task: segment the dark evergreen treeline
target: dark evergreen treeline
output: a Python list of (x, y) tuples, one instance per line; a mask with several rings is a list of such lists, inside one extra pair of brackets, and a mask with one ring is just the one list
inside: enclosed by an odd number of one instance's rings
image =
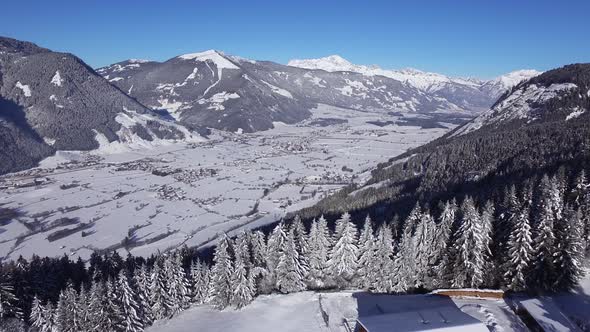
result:
[(416, 204), (407, 217), (377, 226), (367, 215), (359, 230), (347, 212), (331, 223), (321, 217), (306, 224), (299, 217), (280, 223), (266, 236), (261, 230), (244, 232), (233, 238), (224, 236), (215, 248), (212, 265), (204, 262), (189, 248), (145, 258), (130, 256), (124, 259), (115, 252), (102, 256), (94, 253), (87, 263), (71, 260), (67, 257), (20, 259), (2, 265), (0, 279), (0, 319), (14, 331), (26, 328), (24, 321), (40, 331), (141, 331), (155, 320), (169, 318), (193, 304), (209, 303), (219, 308), (246, 306), (256, 295), (274, 292), (288, 293), (306, 290), (356, 288), (374, 292), (400, 293), (419, 292), (437, 288), (500, 288), (513, 291), (549, 292), (572, 289), (583, 272), (583, 260), (590, 248), (590, 186), (584, 172), (574, 175), (561, 168), (555, 174), (527, 180), (522, 187), (507, 186), (501, 195), (482, 202), (466, 197), (460, 201), (454, 199), (432, 206)]

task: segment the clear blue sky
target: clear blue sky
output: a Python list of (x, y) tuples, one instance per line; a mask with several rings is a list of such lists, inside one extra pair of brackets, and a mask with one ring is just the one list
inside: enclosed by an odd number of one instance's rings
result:
[(75, 53), (94, 68), (130, 58), (164, 60), (180, 54), (215, 48), (239, 56), (285, 63), (292, 58), (320, 57), (337, 53), (357, 64), (375, 64), (391, 69), (410, 67), (452, 75), (488, 78), (516, 69), (529, 68), (545, 70), (571, 62), (590, 62), (590, 0), (556, 1), (534, 0), (494, 1), (472, 0), (392, 1), (303, 0), (291, 1), (243, 1), (221, 0), (195, 1), (68, 0), (18, 1), (11, 0), (1, 3), (0, 35), (31, 41), (47, 48)]

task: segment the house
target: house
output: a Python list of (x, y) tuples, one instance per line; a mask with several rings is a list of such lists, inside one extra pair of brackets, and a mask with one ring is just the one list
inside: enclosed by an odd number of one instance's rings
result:
[(397, 331), (401, 332), (408, 331), (448, 331), (489, 332), (489, 329), (482, 322), (463, 312), (456, 307), (450, 306), (440, 306), (442, 307), (429, 308), (422, 310), (416, 310), (367, 316), (358, 318), (354, 332), (392, 332)]

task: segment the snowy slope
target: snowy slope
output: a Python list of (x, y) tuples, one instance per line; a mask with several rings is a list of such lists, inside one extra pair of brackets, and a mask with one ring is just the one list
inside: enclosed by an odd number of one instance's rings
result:
[[(589, 82), (584, 77), (590, 73), (590, 64), (578, 64), (552, 70), (542, 74), (526, 82), (519, 84), (508, 94), (499, 99), (493, 107), (462, 127), (458, 128), (452, 135), (463, 135), (477, 130), (484, 127), (495, 128), (517, 121), (529, 123), (537, 123), (543, 121), (571, 121), (585, 114), (588, 107), (589, 96), (587, 92)], [(518, 75), (509, 82), (517, 81), (522, 76)]]
[(470, 299), (451, 300), (443, 297), (424, 295), (397, 296), (373, 295), (361, 292), (318, 293), (309, 292), (291, 294), (260, 296), (242, 310), (229, 309), (218, 311), (208, 306), (194, 307), (169, 320), (156, 322), (148, 331), (178, 332), (199, 330), (216, 332), (227, 331), (243, 332), (274, 331), (347, 332), (346, 324), (353, 330), (358, 316), (370, 316), (378, 314), (380, 309), (388, 313), (397, 313), (438, 308), (457, 308), (485, 324), (491, 331), (527, 331), (524, 326), (503, 300), (497, 301)]

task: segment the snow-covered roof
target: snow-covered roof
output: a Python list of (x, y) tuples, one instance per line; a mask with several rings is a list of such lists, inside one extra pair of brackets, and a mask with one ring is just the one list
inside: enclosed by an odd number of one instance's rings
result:
[(450, 331), (489, 332), (487, 328), (483, 323), (454, 307), (449, 306), (429, 309), (378, 315), (361, 317), (356, 321), (368, 332), (393, 331), (392, 327), (397, 331)]

